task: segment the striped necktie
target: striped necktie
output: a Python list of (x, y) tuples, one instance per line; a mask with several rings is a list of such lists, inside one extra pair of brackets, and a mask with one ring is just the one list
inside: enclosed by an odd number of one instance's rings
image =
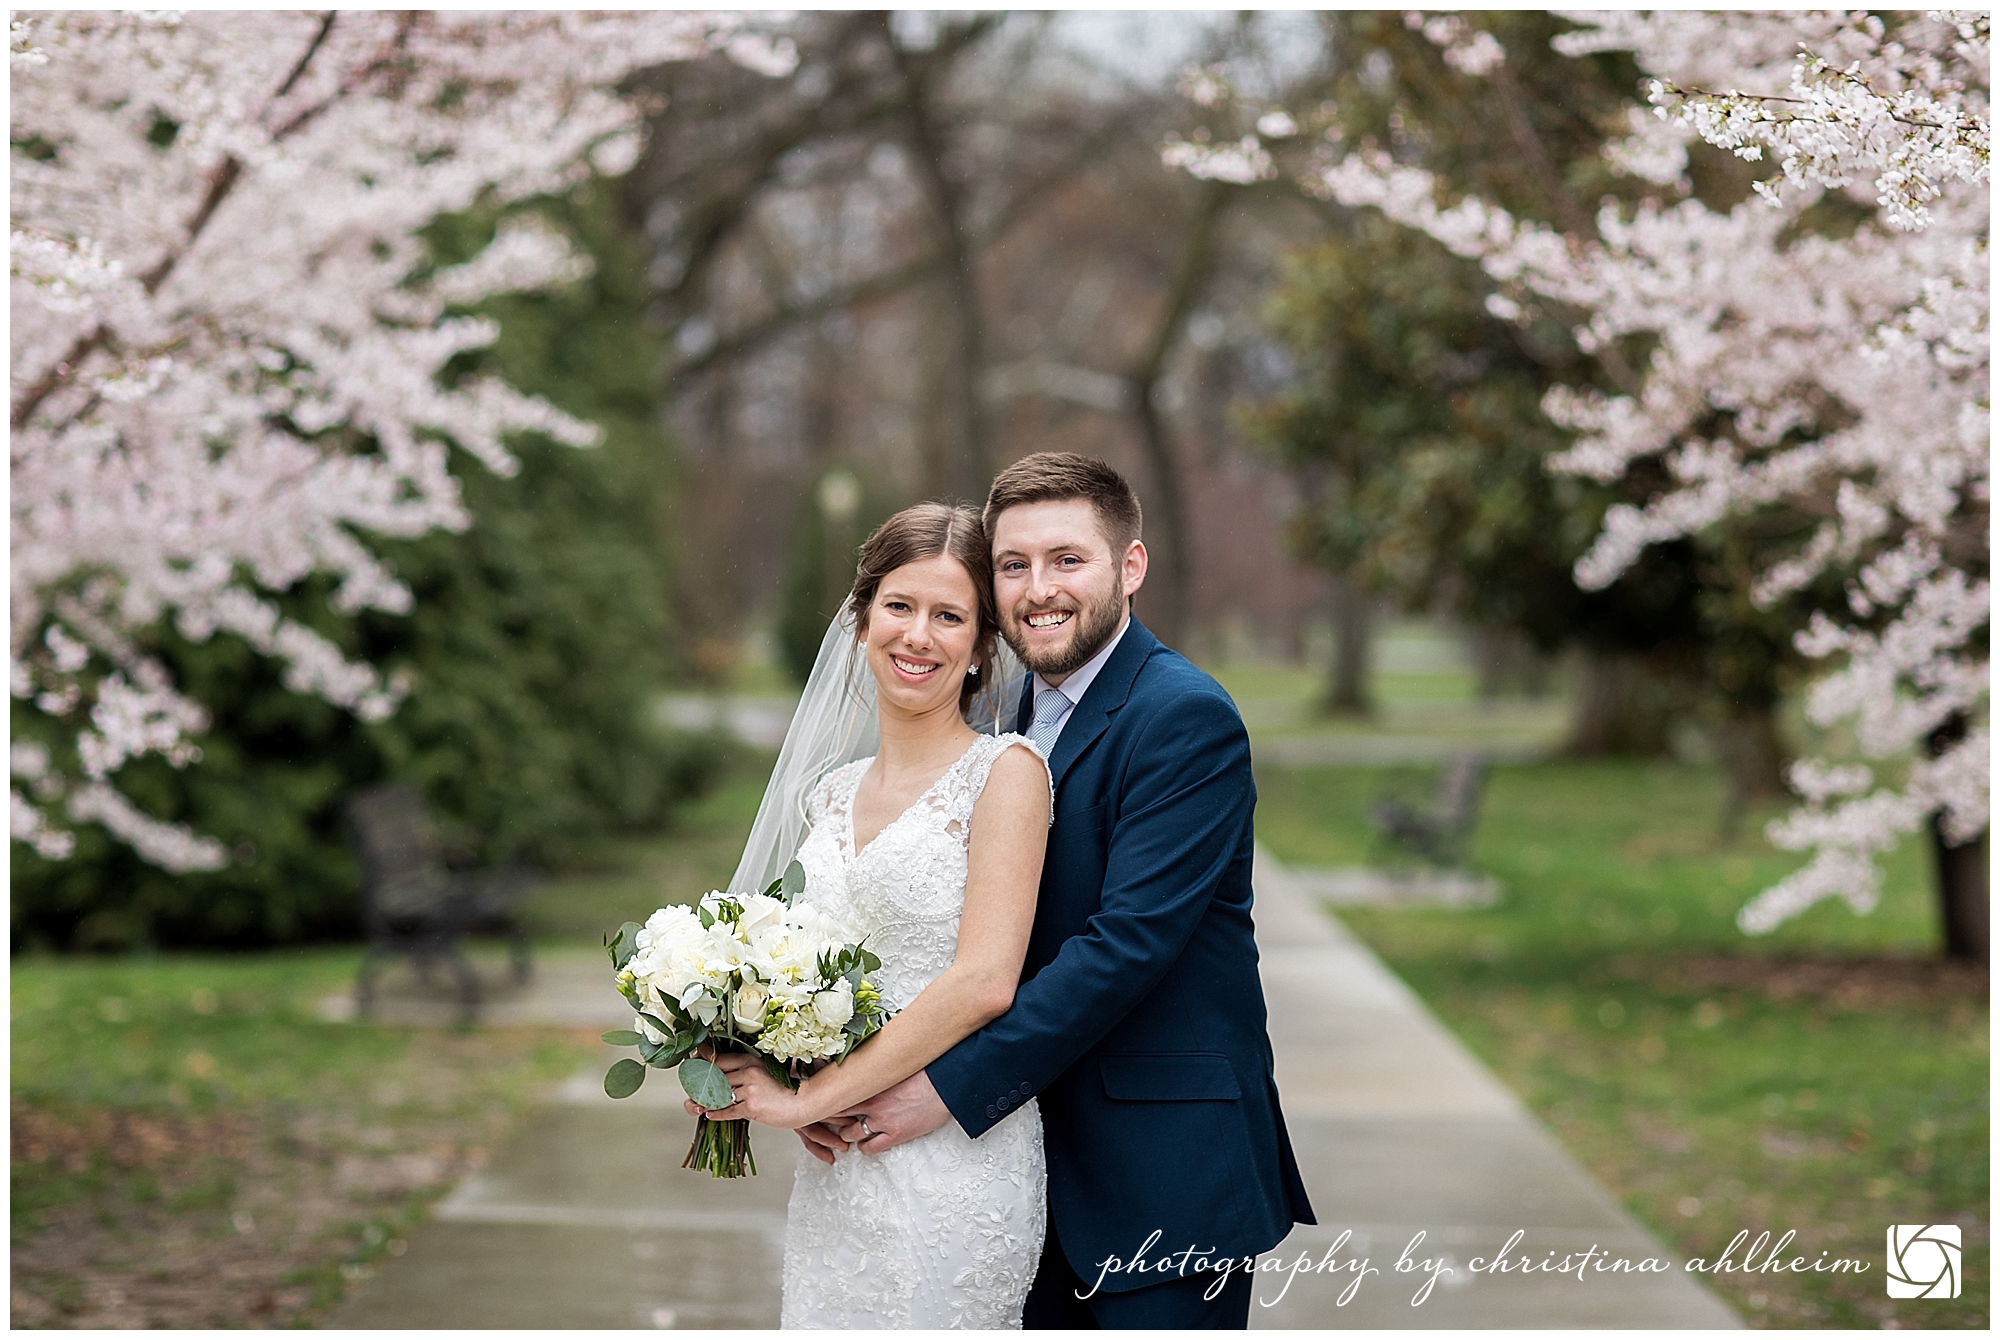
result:
[(1059, 689), (1043, 688), (1036, 692), (1034, 717), (1027, 734), (1028, 740), (1046, 757), (1050, 756), (1060, 731), (1064, 713), (1071, 707), (1070, 701)]

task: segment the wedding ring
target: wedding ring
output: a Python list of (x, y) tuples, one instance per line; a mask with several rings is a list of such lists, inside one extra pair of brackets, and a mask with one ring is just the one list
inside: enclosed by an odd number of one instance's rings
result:
[(864, 1139), (871, 1138), (875, 1134), (869, 1127), (865, 1116), (859, 1119), (859, 1124), (864, 1134)]

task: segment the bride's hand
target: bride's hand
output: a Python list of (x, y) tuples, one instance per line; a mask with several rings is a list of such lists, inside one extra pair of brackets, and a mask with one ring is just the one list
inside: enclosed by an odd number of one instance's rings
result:
[(738, 1052), (719, 1055), (714, 1061), (727, 1075), (736, 1099), (730, 1106), (707, 1113), (714, 1120), (747, 1119), (791, 1130), (808, 1125), (825, 1114), (807, 1111), (807, 1100), (772, 1076), (757, 1057)]

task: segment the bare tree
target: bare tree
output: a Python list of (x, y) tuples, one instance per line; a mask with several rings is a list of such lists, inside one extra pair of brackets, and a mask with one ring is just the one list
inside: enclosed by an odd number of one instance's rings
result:
[[(1144, 617), (1171, 641), (1192, 636), (1197, 543), (1193, 480), (1231, 436), (1219, 404), (1230, 396), (1235, 362), (1188, 345), (1188, 322), (1241, 257), (1230, 221), (1237, 199), (1262, 193), (1196, 182), (1161, 168), (1159, 144), (1187, 113), (1168, 76), (1147, 82), (1110, 78), (1058, 41), (1051, 16), (903, 14), (804, 14), (792, 28), (801, 58), (792, 78), (754, 86), (716, 62), (657, 73), (653, 144), (627, 188), (656, 245), (654, 317), (674, 335), (673, 385), (690, 467), (685, 476), (692, 507), (768, 538), (813, 472), (842, 461), (899, 495), (981, 499), (994, 470), (1033, 449), (1075, 449), (1111, 459), (1131, 474), (1145, 501), (1155, 568), (1142, 603)], [(733, 591), (706, 616), (739, 623), (742, 609), (776, 584), (769, 556), (739, 554), (710, 531), (688, 561), (688, 584)], [(1234, 461), (1230, 497), (1282, 569), (1268, 497)], [(1257, 259), (1268, 270), (1270, 236), (1247, 228)], [(1263, 286), (1235, 284), (1229, 302), (1254, 305)], [(716, 491), (759, 495), (724, 503)]]

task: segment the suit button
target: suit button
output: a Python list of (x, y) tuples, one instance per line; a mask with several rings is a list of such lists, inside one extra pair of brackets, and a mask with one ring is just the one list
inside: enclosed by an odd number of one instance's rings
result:
[(999, 1108), (994, 1105), (989, 1105), (986, 1111), (986, 1115), (991, 1119), (997, 1120), (1001, 1115)]
[(1002, 1111), (1009, 1110), (1013, 1104), (1013, 1098), (1010, 1096), (1004, 1096), (997, 1100), (996, 1106)]
[(1022, 1096), (1029, 1096), (1033, 1094), (1034, 1090), (1031, 1083), (1024, 1080), (1019, 1086)]

